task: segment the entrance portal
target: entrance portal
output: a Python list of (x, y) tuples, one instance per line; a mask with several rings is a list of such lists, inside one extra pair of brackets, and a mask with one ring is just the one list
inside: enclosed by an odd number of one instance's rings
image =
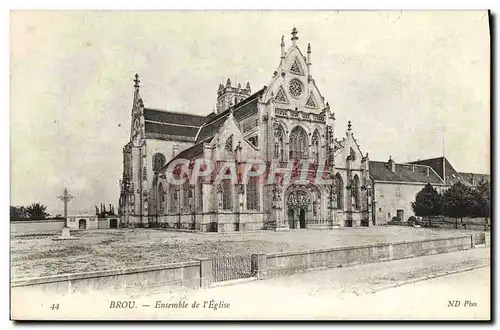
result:
[(300, 211), (300, 215), (299, 219), (300, 223), (300, 228), (306, 228), (306, 224), (305, 215), (306, 213), (304, 208), (301, 208)]
[(117, 228), (117, 219), (110, 219), (110, 228)]
[(86, 229), (86, 220), (84, 219), (80, 219), (79, 222), (79, 229)]

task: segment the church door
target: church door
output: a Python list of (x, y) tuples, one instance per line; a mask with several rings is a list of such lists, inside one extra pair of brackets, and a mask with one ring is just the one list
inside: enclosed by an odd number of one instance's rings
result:
[(79, 229), (86, 229), (86, 220), (84, 219), (80, 219), (79, 222)]
[(289, 208), (288, 211), (288, 216), (289, 228), (291, 229), (295, 228), (294, 213), (294, 212), (293, 208)]
[(299, 219), (300, 223), (300, 228), (306, 228), (306, 224), (305, 215), (306, 213), (304, 208), (301, 208), (300, 211), (300, 215)]

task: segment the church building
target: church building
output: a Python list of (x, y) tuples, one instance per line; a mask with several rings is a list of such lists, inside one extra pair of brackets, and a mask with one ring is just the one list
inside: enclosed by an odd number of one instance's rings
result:
[[(291, 34), (291, 44), (287, 47), (282, 36), (277, 68), (268, 84), (253, 92), (249, 82), (243, 86), (229, 79), (217, 88), (216, 111), (203, 116), (148, 108), (140, 95), (140, 82), (137, 74), (135, 79), (130, 139), (123, 149), (123, 174), (120, 184), (119, 214), (121, 222), (130, 227), (159, 227), (185, 229), (198, 231), (294, 230), (300, 228), (326, 228), (371, 225), (370, 172), (368, 154), (364, 154), (355, 139), (351, 122), (346, 129), (336, 127), (334, 112), (322, 95), (312, 73), (312, 48), (308, 43), (305, 56), (298, 44), (298, 32), (294, 27)], [(202, 162), (211, 162), (217, 169), (224, 168), (223, 175), (235, 170), (235, 180), (208, 174), (194, 181), (187, 174), (181, 185), (170, 180), (179, 168), (174, 165), (183, 161), (192, 172)], [(255, 164), (264, 164), (265, 175), (250, 175), (245, 169), (255, 170)]]

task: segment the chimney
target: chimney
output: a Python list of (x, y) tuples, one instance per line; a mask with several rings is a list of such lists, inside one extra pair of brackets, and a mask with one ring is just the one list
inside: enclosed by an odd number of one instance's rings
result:
[(431, 168), (427, 167), (427, 175), (429, 178), (430, 174), (430, 169)]
[(388, 164), (387, 164), (390, 170), (394, 173), (395, 173), (395, 162), (390, 155), (388, 162)]
[(416, 166), (412, 165), (412, 172), (415, 172), (415, 167)]
[(174, 158), (178, 153), (178, 146), (176, 145), (173, 146), (172, 157)]

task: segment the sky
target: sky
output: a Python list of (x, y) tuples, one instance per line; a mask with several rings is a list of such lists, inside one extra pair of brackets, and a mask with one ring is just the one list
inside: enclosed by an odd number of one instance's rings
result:
[(490, 41), (488, 16), (485, 11), (370, 11), (236, 12), (197, 11), (193, 12), (144, 11), (12, 11), (10, 18), (10, 205), (26, 205), (36, 201), (45, 204), (52, 215), (62, 212), (62, 202), (57, 199), (65, 186), (75, 198), (69, 205), (69, 213), (93, 212), (95, 205), (103, 202), (118, 207), (119, 183), (122, 172), (122, 148), (129, 140), (134, 74), (140, 74), (142, 99), (147, 107), (205, 115), (214, 110), (218, 85), (229, 79), (243, 85), (249, 80), (254, 92), (268, 84), (279, 63), (281, 35), (285, 36), (286, 47), (291, 46), (290, 33), (294, 25), (298, 31), (298, 44), (304, 53), (309, 42), (312, 48), (312, 74), (320, 91), (336, 116), (335, 128), (338, 139), (343, 137), (349, 120), (362, 151), (369, 154), (370, 160), (386, 161), (390, 156), (397, 162), (445, 156), (459, 172), (490, 173)]

